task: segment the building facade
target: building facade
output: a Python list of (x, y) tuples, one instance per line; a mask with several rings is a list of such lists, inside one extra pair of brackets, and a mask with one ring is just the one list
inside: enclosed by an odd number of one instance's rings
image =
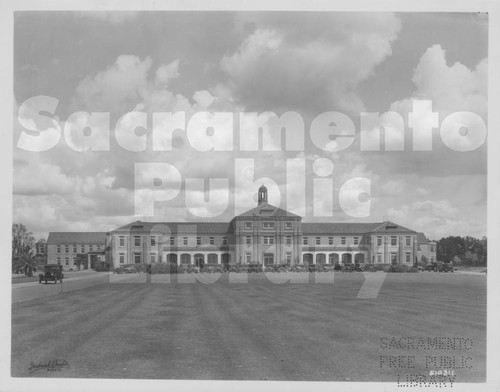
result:
[(423, 232), (417, 234), (418, 247), (417, 250), (417, 259), (419, 263), (431, 263), (437, 261), (437, 243), (434, 241), (429, 241)]
[(167, 222), (145, 222), (137, 221), (111, 231), (106, 234), (106, 262), (113, 267), (129, 264), (169, 263), (198, 265), (215, 264), (258, 264), (265, 265), (288, 264), (308, 264), (395, 263), (411, 265), (418, 261), (418, 239), (417, 232), (391, 222), (365, 223), (311, 223), (303, 222), (300, 216), (268, 204), (267, 190), (263, 185), (258, 192), (258, 206), (234, 218), (229, 222), (195, 222), (189, 223)]
[(106, 232), (50, 232), (47, 241), (47, 264), (57, 264), (62, 265), (64, 270), (72, 270), (104, 267), (105, 263), (105, 254)]

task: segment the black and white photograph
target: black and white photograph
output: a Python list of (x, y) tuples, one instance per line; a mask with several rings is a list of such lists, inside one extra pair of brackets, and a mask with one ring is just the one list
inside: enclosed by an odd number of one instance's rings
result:
[(500, 237), (498, 131), (498, 8), (487, 2), (462, 2), (416, 9), (408, 2), (380, 5), (297, 2), (289, 5), (275, 3), (181, 2), (52, 2), (5, 3), (2, 15), (7, 68), (2, 69), (4, 127), (2, 213), (2, 250), (4, 270), (2, 390), (139, 390), (210, 390), (272, 388), (335, 390), (498, 390), (498, 293), (493, 292), (498, 272), (495, 249)]

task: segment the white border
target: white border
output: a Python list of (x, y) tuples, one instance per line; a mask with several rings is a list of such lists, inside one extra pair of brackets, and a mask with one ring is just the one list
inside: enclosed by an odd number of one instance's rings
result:
[(175, 0), (160, 2), (156, 0), (97, 0), (91, 1), (75, 0), (15, 1), (9, 0), (0, 2), (0, 47), (3, 52), (0, 79), (2, 138), (0, 145), (0, 157), (3, 181), (0, 193), (1, 212), (0, 245), (3, 265), (0, 286), (1, 337), (0, 342), (0, 391), (59, 391), (108, 390), (135, 391), (139, 389), (156, 390), (170, 389), (220, 391), (235, 389), (254, 392), (256, 388), (278, 388), (288, 391), (311, 389), (326, 391), (338, 390), (361, 391), (368, 389), (375, 391), (402, 390), (394, 383), (290, 382), (236, 381), (194, 381), (71, 379), (22, 379), (10, 377), (10, 325), (11, 293), (10, 268), (12, 205), (12, 139), (14, 98), (13, 89), (13, 11), (22, 10), (298, 10), (364, 11), (437, 12), (489, 12), (489, 39), (488, 156), (488, 224), (489, 256), (488, 277), (487, 384), (454, 384), (453, 391), (500, 391), (500, 313), (498, 304), (499, 292), (498, 278), (500, 267), (495, 259), (494, 244), (500, 243), (500, 155), (494, 149), (500, 145), (500, 44), (500, 3), (496, 1), (475, 1), (471, 0), (453, 1), (428, 1), (386, 0), (382, 1), (352, 0), (346, 2), (318, 0), (289, 1), (285, 3), (267, 0), (240, 1), (222, 0), (212, 0), (207, 3)]

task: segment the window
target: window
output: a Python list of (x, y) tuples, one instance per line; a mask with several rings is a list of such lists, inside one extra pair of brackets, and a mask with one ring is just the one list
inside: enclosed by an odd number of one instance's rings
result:
[(65, 253), (69, 253), (69, 245), (65, 245)]
[(81, 253), (84, 253), (85, 251), (85, 246), (83, 245), (81, 245), (80, 249)]
[(263, 229), (274, 229), (274, 222), (263, 222), (262, 225)]
[(303, 237), (303, 245), (308, 245), (308, 237)]
[(124, 253), (120, 253), (119, 256), (119, 262), (120, 264), (124, 264), (125, 262), (125, 255)]
[(430, 247), (430, 252), (435, 252), (435, 248), (434, 244), (431, 244)]
[(68, 267), (69, 263), (69, 257), (65, 257), (65, 265), (67, 265)]
[(251, 237), (252, 236), (245, 236), (245, 244), (247, 245), (251, 245), (252, 242)]
[(196, 238), (196, 245), (199, 246), (201, 245), (201, 237), (199, 236), (197, 237)]
[(354, 245), (358, 245), (359, 243), (359, 237), (354, 237)]
[(57, 245), (56, 250), (57, 253), (61, 253), (61, 246), (59, 245)]
[(188, 245), (188, 237), (183, 237), (183, 245), (186, 245), (184, 246)]
[(245, 252), (245, 260), (247, 264), (251, 264), (252, 262), (252, 253), (250, 252)]
[(333, 237), (328, 237), (328, 243), (329, 245), (333, 245)]
[(172, 247), (174, 244), (175, 239), (172, 235), (169, 240), (169, 243)]
[(391, 236), (391, 246), (396, 246), (397, 244), (397, 236)]
[(156, 237), (152, 236), (150, 239), (150, 245), (151, 247), (155, 247), (156, 245)]
[(419, 243), (417, 246), (418, 251), (421, 251), (421, 246)]
[(141, 245), (140, 236), (134, 236), (134, 246), (139, 246)]
[(75, 266), (77, 258), (76, 256), (77, 255), (73, 255), (72, 262)]
[(227, 245), (227, 237), (224, 236), (222, 239), (222, 245)]
[(91, 245), (91, 251), (94, 251), (95, 249), (95, 245)]
[(209, 237), (209, 243), (210, 245), (214, 245), (215, 243), (215, 237)]
[(155, 255), (154, 253), (150, 255), (151, 264), (152, 263), (156, 263), (156, 253)]
[(274, 255), (271, 253), (265, 253), (264, 256), (264, 265), (273, 265), (274, 263)]
[(285, 240), (286, 245), (292, 245), (292, 238), (291, 236), (287, 236)]
[(397, 253), (391, 253), (390, 256), (391, 263), (397, 263)]
[(218, 264), (218, 258), (217, 254), (208, 254), (207, 261), (208, 264)]
[(291, 264), (292, 258), (292, 253), (290, 252), (286, 252), (285, 255), (285, 261), (287, 264)]
[(124, 247), (125, 245), (125, 238), (124, 236), (120, 236), (119, 239), (119, 245), (120, 247)]
[(290, 230), (292, 229), (292, 222), (285, 222), (284, 225), (285, 229)]
[(320, 237), (316, 237), (315, 241), (316, 243), (316, 245), (320, 245), (321, 243), (321, 238)]
[(247, 230), (251, 230), (252, 228), (252, 222), (244, 222), (244, 229)]
[(134, 263), (136, 264), (140, 264), (141, 262), (141, 254), (139, 253), (134, 253)]
[(405, 255), (405, 259), (406, 263), (411, 263), (411, 253), (407, 252)]
[(57, 257), (57, 264), (61, 265), (61, 257)]
[(377, 246), (382, 246), (382, 236), (377, 236)]
[(410, 246), (411, 244), (411, 238), (410, 236), (406, 236), (406, 246)]
[(346, 237), (341, 237), (341, 244), (344, 245), (346, 244)]
[(274, 243), (274, 236), (265, 236), (263, 237), (264, 241), (264, 245), (273, 245)]
[(377, 255), (377, 263), (382, 263), (382, 255), (383, 254), (379, 253)]
[(73, 253), (77, 253), (77, 245), (73, 245)]

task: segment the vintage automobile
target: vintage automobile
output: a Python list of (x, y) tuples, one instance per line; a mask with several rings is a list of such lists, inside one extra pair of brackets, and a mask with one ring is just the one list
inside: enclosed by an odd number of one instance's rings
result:
[(46, 284), (49, 281), (53, 281), (54, 283), (58, 283), (58, 282), (62, 283), (63, 281), (62, 265), (54, 264), (48, 264), (43, 267), (44, 268), (44, 272), (40, 274), (39, 275), (39, 283), (41, 284), (43, 280)]
[(442, 263), (438, 264), (438, 271), (441, 272), (454, 272), (454, 270), (453, 263), (451, 262), (447, 263)]
[(432, 271), (437, 272), (438, 270), (438, 266), (437, 262), (432, 262), (428, 264), (424, 267), (425, 272), (426, 271)]

